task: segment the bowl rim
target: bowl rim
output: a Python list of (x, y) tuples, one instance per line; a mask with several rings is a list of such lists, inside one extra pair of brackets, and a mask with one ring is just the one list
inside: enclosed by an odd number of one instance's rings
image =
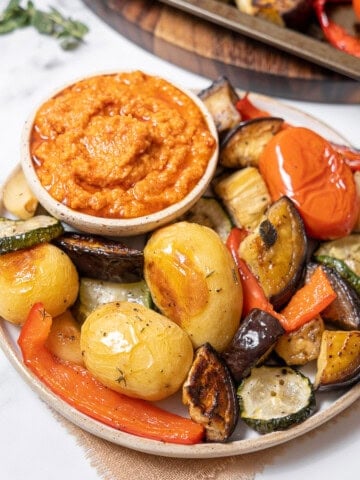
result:
[[(136, 70), (112, 70), (97, 72), (81, 76), (67, 82), (46, 95), (43, 99), (39, 101), (26, 120), (23, 127), (21, 135), (20, 163), (30, 188), (40, 203), (51, 215), (80, 230), (97, 233), (99, 229), (103, 229), (103, 235), (123, 235), (130, 236), (145, 233), (178, 217), (190, 209), (205, 192), (209, 186), (217, 167), (219, 151), (219, 138), (214, 119), (204, 103), (195, 92), (163, 76), (158, 75), (135, 69)], [(50, 195), (37, 176), (29, 151), (30, 138), (35, 118), (40, 107), (48, 100), (75, 84), (84, 80), (99, 76), (108, 76), (125, 73), (130, 73), (135, 71), (140, 71), (146, 75), (154, 77), (161, 78), (178, 89), (190, 98), (200, 110), (208, 128), (215, 141), (215, 148), (200, 179), (196, 184), (181, 200), (158, 211), (138, 217), (128, 218), (112, 218), (96, 216), (80, 212), (65, 205)]]

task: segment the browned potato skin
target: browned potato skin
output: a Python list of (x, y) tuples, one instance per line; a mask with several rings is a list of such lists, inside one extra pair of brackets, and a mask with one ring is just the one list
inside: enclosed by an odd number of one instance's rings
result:
[(292, 332), (286, 333), (280, 337), (275, 346), (275, 352), (285, 361), (287, 365), (303, 365), (318, 358), (324, 325), (323, 319), (319, 316), (314, 319), (306, 323), (298, 329)]
[(71, 312), (68, 310), (57, 317), (53, 318), (50, 332), (46, 342), (46, 346), (54, 355), (63, 360), (72, 362), (80, 365), (84, 365), (83, 359), (80, 346), (80, 326), (74, 318)]
[(317, 371), (315, 379), (314, 386), (320, 390), (327, 390), (345, 387), (359, 380), (360, 374), (360, 331), (356, 330), (350, 331), (339, 331), (326, 330), (323, 332), (320, 352), (317, 363)]
[(193, 223), (179, 222), (160, 229), (153, 234), (144, 249), (144, 275), (155, 303), (163, 314), (181, 326), (189, 335), (196, 349), (208, 341), (216, 350), (221, 351), (229, 344), (239, 325), (242, 309), (242, 289), (237, 269), (229, 252), (217, 234), (209, 228)]
[(78, 275), (75, 267), (68, 256), (56, 247), (48, 243), (44, 243), (31, 248), (10, 253), (0, 256), (0, 289), (1, 293), (0, 316), (12, 323), (20, 325), (24, 323), (31, 308), (36, 302), (42, 302), (46, 311), (54, 317), (61, 314), (75, 302), (78, 292), (79, 284)]

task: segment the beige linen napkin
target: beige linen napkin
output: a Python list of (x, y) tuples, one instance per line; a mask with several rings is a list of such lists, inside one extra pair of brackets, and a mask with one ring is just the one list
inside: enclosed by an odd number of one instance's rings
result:
[(157, 480), (161, 479), (176, 480), (253, 480), (257, 474), (263, 471), (265, 467), (274, 463), (275, 459), (285, 452), (288, 446), (296, 442), (302, 442), (309, 436), (314, 436), (330, 427), (330, 423), (337, 422), (342, 416), (355, 415), (359, 419), (360, 411), (360, 400), (326, 424), (319, 428), (288, 443), (249, 454), (229, 457), (208, 459), (182, 459), (161, 457), (142, 453), (118, 446), (89, 434), (58, 415), (54, 413), (59, 422), (64, 425), (71, 434), (75, 436), (78, 444), (84, 449), (84, 453), (103, 480), (126, 480), (133, 477), (139, 480)]

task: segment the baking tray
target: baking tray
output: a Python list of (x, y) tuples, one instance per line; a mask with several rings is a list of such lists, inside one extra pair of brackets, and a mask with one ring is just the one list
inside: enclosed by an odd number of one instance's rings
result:
[[(241, 34), (274, 47), (325, 68), (346, 76), (357, 81), (360, 81), (360, 59), (339, 50), (327, 43), (311, 36), (288, 28), (284, 28), (263, 19), (242, 13), (236, 7), (214, 0), (185, 1), (181, 0), (160, 0), (161, 2)], [(346, 21), (350, 23), (349, 18), (352, 12), (347, 8)], [(345, 12), (346, 5), (339, 6)]]

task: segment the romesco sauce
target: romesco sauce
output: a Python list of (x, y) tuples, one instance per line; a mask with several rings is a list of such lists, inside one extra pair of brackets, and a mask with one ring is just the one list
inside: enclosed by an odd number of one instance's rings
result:
[(32, 130), (30, 150), (38, 177), (51, 196), (71, 209), (96, 216), (111, 218), (133, 218), (154, 213), (181, 200), (192, 190), (205, 171), (209, 160), (216, 147), (216, 142), (200, 109), (190, 97), (164, 79), (137, 72), (101, 75), (80, 81), (66, 88), (43, 104), (36, 114)]

